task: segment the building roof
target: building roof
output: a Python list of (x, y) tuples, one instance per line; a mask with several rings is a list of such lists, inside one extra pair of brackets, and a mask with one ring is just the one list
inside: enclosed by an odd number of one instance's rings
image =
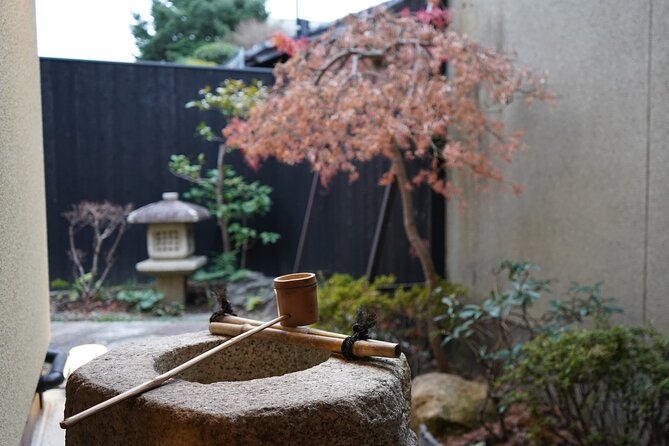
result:
[[(277, 63), (284, 62), (288, 59), (287, 55), (278, 51), (268, 40), (267, 42), (255, 46), (245, 53), (245, 66), (250, 67), (274, 67)], [(397, 13), (406, 8), (413, 11), (420, 9), (425, 7), (425, 0), (391, 0), (380, 4)], [(331, 23), (322, 25), (299, 37), (304, 37), (308, 39), (312, 39), (324, 33), (333, 27), (341, 27), (344, 23), (343, 19), (339, 19)], [(368, 12), (374, 9), (374, 7), (359, 12), (358, 14)]]

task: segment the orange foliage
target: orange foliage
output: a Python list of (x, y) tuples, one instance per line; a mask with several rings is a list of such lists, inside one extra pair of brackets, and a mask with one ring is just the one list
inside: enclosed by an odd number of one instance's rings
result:
[(270, 38), (270, 42), (278, 51), (286, 54), (290, 56), (294, 55), (299, 49), (306, 47), (309, 41), (304, 38), (301, 38), (297, 40), (291, 38), (282, 33), (274, 33)]
[[(232, 122), (225, 130), (228, 144), (243, 148), (246, 159), (254, 166), (271, 155), (288, 165), (306, 161), (319, 173), (325, 185), (337, 172), (345, 172), (352, 180), (357, 177), (357, 164), (379, 156), (392, 157), (391, 147), (399, 147), (406, 160), (420, 159), (428, 161), (412, 180), (413, 184), (425, 183), (444, 196), (457, 198), (462, 192), (451, 181), (445, 181), (443, 173), (449, 169), (466, 170), (476, 179), (503, 182), (500, 163), (510, 162), (513, 154), (523, 147), (523, 132), (508, 132), (503, 122), (488, 112), (507, 106), (517, 98), (547, 100), (552, 98), (543, 87), (544, 79), (523, 68), (517, 68), (509, 56), (480, 46), (448, 28), (449, 15), (447, 11), (434, 8), (412, 15), (404, 13), (398, 17), (381, 8), (364, 17), (349, 17), (345, 27), (333, 30), (310, 42), (297, 42), (275, 35), (274, 40), (280, 50), (292, 53), (290, 60), (275, 67), (276, 82), (268, 99), (253, 109), (248, 120)], [(395, 174), (391, 170), (379, 180), (385, 184), (395, 180)], [(512, 186), (517, 193), (520, 186)]]

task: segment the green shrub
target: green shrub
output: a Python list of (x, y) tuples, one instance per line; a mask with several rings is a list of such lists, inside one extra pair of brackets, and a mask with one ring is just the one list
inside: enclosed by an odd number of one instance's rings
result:
[(347, 274), (335, 274), (326, 279), (321, 277), (321, 284), (319, 288), (319, 326), (324, 329), (334, 331), (349, 332), (354, 321), (357, 309), (360, 305), (367, 307), (371, 310), (381, 299), (382, 292), (378, 288), (392, 284), (396, 279), (392, 276), (377, 276), (372, 283), (367, 283), (364, 277), (357, 279)]
[(521, 389), (513, 394), (515, 401), (525, 402), (534, 415), (533, 435), (538, 444), (611, 445), (669, 445), (669, 341), (650, 328), (613, 327), (582, 331), (564, 332), (558, 335), (541, 334), (521, 348), (521, 359), (501, 378), (500, 383), (513, 383)]
[(443, 345), (456, 344), (469, 350), (480, 367), (482, 376), (489, 383), (486, 405), (481, 411), (482, 416), (486, 411), (487, 406), (491, 404), (497, 416), (498, 434), (493, 436), (495, 441), (508, 440), (510, 432), (505, 420), (508, 407), (507, 395), (517, 388), (513, 380), (506, 380), (503, 384), (498, 380), (519, 358), (523, 343), (542, 333), (557, 335), (583, 323), (590, 323), (598, 327), (605, 327), (613, 314), (622, 311), (612, 304), (612, 299), (602, 297), (601, 282), (588, 287), (573, 282), (564, 297), (549, 301), (549, 310), (537, 319), (530, 310), (533, 305), (551, 292), (551, 281), (536, 277), (539, 267), (528, 262), (503, 261), (495, 271), (497, 281), (501, 286), (491, 292), (490, 297), (480, 304), (466, 303), (450, 295), (441, 298), (446, 310), (435, 318), (444, 331)]
[(238, 47), (232, 44), (225, 42), (218, 41), (205, 44), (197, 48), (193, 53), (193, 58), (210, 62), (213, 62), (220, 65), (224, 63), (236, 54), (238, 50)]
[(50, 282), (50, 288), (53, 290), (67, 290), (71, 287), (69, 282), (65, 280), (60, 278), (57, 278)]
[(116, 295), (116, 299), (129, 305), (132, 311), (155, 314), (155, 316), (164, 317), (170, 316), (174, 317), (183, 315), (185, 309), (183, 304), (171, 302), (163, 302), (164, 294), (160, 292), (150, 289), (122, 289)]
[(152, 311), (163, 298), (165, 294), (149, 289), (142, 290), (122, 290), (117, 293), (116, 299), (130, 305), (132, 310), (140, 312), (147, 312)]
[(185, 57), (177, 60), (177, 63), (186, 65), (197, 66), (212, 66), (214, 67), (219, 65), (215, 62), (207, 61), (208, 60), (199, 59), (192, 57)]
[(444, 296), (441, 300), (446, 310), (435, 318), (444, 330), (445, 336), (443, 340), (444, 346), (457, 339), (472, 350), (488, 366), (494, 368), (491, 372), (498, 373), (515, 352), (519, 349), (523, 341), (540, 333), (558, 333), (584, 323), (591, 323), (598, 327), (608, 326), (609, 319), (615, 313), (620, 313), (621, 309), (613, 305), (613, 299), (602, 297), (601, 282), (588, 287), (573, 282), (563, 298), (549, 300), (549, 310), (536, 319), (530, 311), (534, 304), (544, 296), (551, 293), (550, 285), (552, 281), (535, 277), (539, 267), (528, 262), (503, 261), (495, 272), (498, 282), (505, 284), (502, 288), (491, 291), (490, 296), (480, 304), (466, 303), (452, 296)]
[(174, 302), (164, 303), (160, 302), (153, 307), (153, 314), (159, 317), (178, 317), (183, 315), (185, 310), (184, 305), (179, 303)]
[[(403, 351), (411, 358), (413, 372), (418, 373), (429, 359), (429, 339), (426, 320), (446, 310), (446, 305), (437, 300), (428, 299), (427, 287), (423, 286), (415, 286), (407, 288), (397, 286), (395, 277), (391, 275), (378, 276), (369, 284), (364, 277), (356, 279), (347, 274), (334, 274), (326, 280), (321, 279), (321, 285), (319, 289), (319, 300), (320, 328), (350, 334), (358, 308), (363, 307), (368, 311), (377, 313), (377, 325), (374, 331), (374, 336), (383, 339), (401, 342)], [(441, 295), (448, 295), (454, 298), (465, 296), (466, 289), (442, 280), (437, 291)]]

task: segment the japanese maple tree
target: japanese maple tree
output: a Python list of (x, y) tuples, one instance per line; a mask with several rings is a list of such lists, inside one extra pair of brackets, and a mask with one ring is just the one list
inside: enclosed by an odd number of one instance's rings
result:
[[(497, 112), (521, 96), (529, 106), (533, 100), (551, 98), (543, 87), (543, 78), (515, 65), (510, 56), (481, 46), (449, 29), (449, 11), (438, 8), (397, 16), (381, 7), (368, 15), (347, 17), (345, 26), (335, 28), (310, 42), (278, 38), (276, 43), (292, 56), (274, 69), (276, 82), (267, 100), (253, 109), (247, 121), (233, 121), (224, 131), (229, 145), (241, 147), (249, 164), (254, 165), (271, 156), (288, 165), (308, 161), (325, 185), (337, 172), (345, 172), (352, 181), (358, 177), (357, 165), (380, 156), (391, 160), (391, 167), (380, 180), (381, 185), (397, 181), (402, 203), (404, 228), (409, 241), (419, 260), (430, 292), (436, 288), (438, 277), (431, 255), (417, 228), (411, 190), (423, 182), (445, 197), (458, 199), (463, 193), (447, 174), (452, 169), (466, 172), (479, 182), (493, 181), (519, 190), (519, 186), (506, 183), (499, 163), (510, 162), (513, 154), (523, 146), (523, 132), (506, 130)], [(414, 160), (422, 166), (416, 174), (408, 175), (407, 163)]]

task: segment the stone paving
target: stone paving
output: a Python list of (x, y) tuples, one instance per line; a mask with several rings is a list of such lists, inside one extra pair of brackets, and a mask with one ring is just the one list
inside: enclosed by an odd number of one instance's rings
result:
[(171, 335), (195, 331), (206, 330), (208, 325), (209, 313), (205, 314), (188, 315), (183, 318), (175, 319), (135, 321), (101, 322), (90, 321), (56, 322), (51, 322), (51, 339), (50, 348), (66, 350), (81, 344), (101, 344), (111, 349), (128, 342), (145, 340), (153, 337)]

